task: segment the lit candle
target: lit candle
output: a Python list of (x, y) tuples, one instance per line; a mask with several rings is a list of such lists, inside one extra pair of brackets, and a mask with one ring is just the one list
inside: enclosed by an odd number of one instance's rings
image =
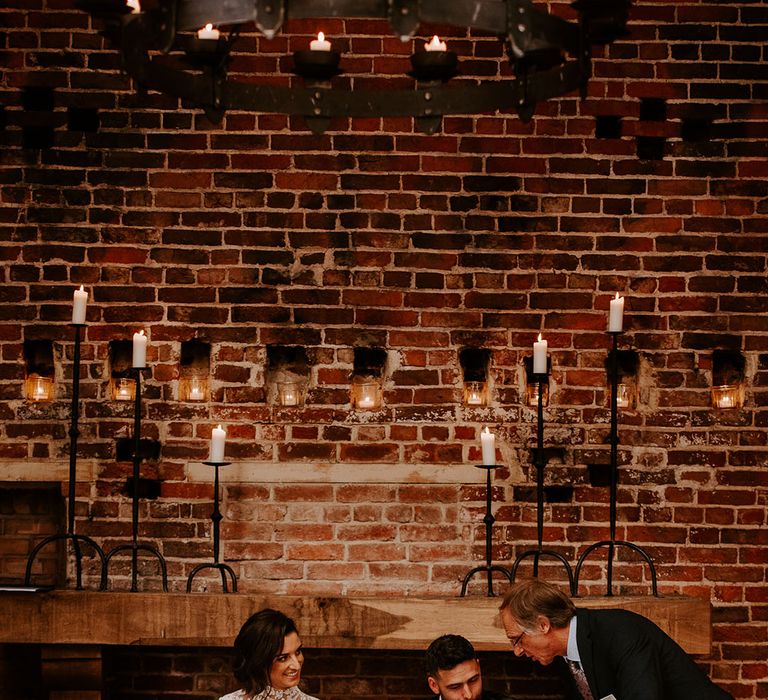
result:
[(141, 9), (139, 0), (126, 0), (127, 7), (131, 8), (131, 14), (136, 14), (141, 12)]
[(210, 443), (209, 462), (224, 462), (224, 457), (226, 436), (226, 432), (220, 425), (213, 429)]
[(467, 405), (482, 405), (482, 397), (480, 393), (477, 389), (473, 388), (469, 390), (467, 398)]
[(133, 346), (132, 367), (137, 368), (142, 368), (146, 367), (146, 360), (147, 338), (144, 334), (143, 330), (133, 334)]
[(189, 385), (188, 400), (193, 401), (202, 401), (205, 397), (205, 387), (204, 380), (198, 377), (192, 377), (189, 381)]
[(541, 332), (538, 336), (538, 341), (535, 341), (533, 345), (533, 374), (547, 374), (547, 341), (542, 339)]
[(310, 50), (317, 51), (331, 51), (331, 46), (330, 42), (326, 40), (323, 32), (322, 31), (318, 33), (317, 39), (310, 41)]
[(287, 386), (283, 388), (282, 395), (282, 400), (281, 402), (283, 406), (294, 406), (298, 404), (298, 394), (296, 390), (293, 386)]
[(491, 466), (496, 464), (495, 453), (495, 435), (489, 431), (488, 426), (481, 433), (481, 444), (483, 465)]
[(440, 41), (438, 36), (434, 35), (431, 41), (425, 44), (425, 50), (429, 52), (445, 52), (447, 48), (445, 42)]
[(198, 30), (197, 35), (198, 38), (201, 39), (218, 40), (220, 35), (219, 29), (215, 29), (211, 23), (207, 23), (204, 28)]
[(358, 402), (358, 408), (370, 408), (374, 407), (375, 403), (373, 397), (367, 394), (361, 396)]
[(364, 382), (356, 385), (356, 397), (355, 404), (357, 409), (376, 409), (378, 406), (378, 384), (374, 382)]
[(42, 399), (47, 398), (47, 393), (45, 384), (41, 378), (36, 378), (34, 385), (33, 397), (38, 400)]
[(115, 395), (115, 399), (121, 401), (129, 401), (134, 399), (135, 388), (135, 384), (134, 380), (127, 378), (121, 378), (118, 382)]
[(88, 293), (84, 291), (83, 285), (81, 285), (79, 289), (74, 292), (72, 316), (72, 324), (84, 324), (86, 317), (86, 308), (88, 296)]
[(623, 328), (623, 321), (624, 299), (623, 297), (620, 298), (617, 291), (614, 299), (610, 301), (610, 308), (608, 328), (608, 332), (621, 332)]
[(617, 407), (625, 408), (629, 408), (630, 404), (629, 391), (627, 385), (623, 383), (619, 383), (617, 387)]
[(48, 401), (52, 399), (53, 381), (51, 378), (37, 375), (31, 375), (28, 380), (31, 385), (28, 391), (28, 398), (33, 401)]

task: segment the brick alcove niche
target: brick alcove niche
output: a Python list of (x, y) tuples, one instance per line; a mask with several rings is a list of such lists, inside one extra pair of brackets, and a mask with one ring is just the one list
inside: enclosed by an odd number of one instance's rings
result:
[[(66, 529), (65, 501), (58, 484), (32, 485), (26, 483), (19, 485), (0, 482), (0, 543), (0, 585), (17, 584), (24, 579), (28, 557), (35, 545), (44, 537), (62, 532)], [(44, 586), (62, 585), (66, 581), (65, 562), (65, 542), (52, 542), (38, 553), (33, 570), (36, 585)]]

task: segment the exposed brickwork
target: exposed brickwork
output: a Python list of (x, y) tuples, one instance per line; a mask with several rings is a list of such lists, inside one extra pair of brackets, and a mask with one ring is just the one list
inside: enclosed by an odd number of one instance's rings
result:
[[(607, 303), (616, 290), (626, 296), (626, 331), (619, 343), (639, 354), (639, 408), (622, 413), (618, 536), (643, 545), (658, 562), (661, 591), (710, 599), (714, 607), (714, 652), (703, 663), (736, 698), (768, 698), (767, 494), (768, 354), (766, 269), (768, 118), (765, 60), (765, 3), (638, 2), (631, 13), (631, 34), (597, 54), (586, 102), (570, 96), (542, 104), (527, 125), (511, 114), (445, 118), (440, 134), (424, 137), (405, 119), (340, 120), (324, 135), (311, 135), (297, 118), (231, 112), (220, 126), (158, 94), (137, 94), (120, 73), (118, 57), (70, 2), (7, 2), (3, 9), (0, 156), (0, 460), (17, 463), (66, 460), (72, 341), (68, 325), (73, 287), (83, 283), (91, 293), (83, 355), (80, 455), (98, 461), (98, 479), (78, 489), (78, 528), (109, 549), (129, 537), (131, 508), (124, 487), (132, 465), (114, 460), (117, 431), (131, 427), (132, 407), (108, 401), (108, 342), (145, 327), (150, 339), (143, 436), (160, 441), (161, 458), (143, 466), (142, 477), (160, 482), (160, 497), (141, 503), (141, 536), (157, 544), (168, 560), (172, 588), (182, 589), (191, 567), (210, 556), (210, 486), (187, 480), (185, 465), (205, 458), (211, 429), (219, 422), (229, 429), (228, 457), (237, 461), (363, 464), (459, 465), (478, 462), (480, 427), (494, 425), (504, 469), (496, 473), (496, 559), (506, 562), (536, 540), (530, 449), (535, 436), (534, 412), (522, 405), (524, 361), (539, 330), (549, 341), (553, 372), (545, 441), (565, 448), (565, 458), (547, 467), (547, 484), (573, 486), (570, 499), (547, 504), (545, 541), (573, 562), (586, 545), (607, 535), (607, 488), (590, 483), (588, 466), (605, 464), (608, 423), (605, 371)], [(462, 576), (483, 554), (483, 490), (476, 485), (438, 485), (230, 484), (223, 489), (223, 557), (236, 568), (243, 590), (315, 594), (452, 594)], [(381, 23), (336, 20), (323, 27), (355, 56), (340, 83), (359, 73), (402, 74), (409, 51)], [(265, 402), (266, 345), (305, 345), (313, 362), (307, 407), (279, 411)], [(386, 347), (385, 409), (374, 415), (354, 414), (348, 404), (354, 345)], [(22, 401), (24, 339), (53, 339), (58, 364), (56, 402), (34, 405)], [(746, 407), (738, 412), (709, 409), (712, 350), (737, 349), (746, 357)], [(179, 403), (177, 381), (181, 342), (195, 337), (211, 344), (212, 398), (204, 405)], [(492, 408), (462, 410), (459, 351), (469, 345), (491, 349)], [(272, 42), (259, 39), (259, 58), (238, 54), (234, 74), (269, 73), (318, 26), (297, 22)], [(503, 59), (497, 40), (440, 28), (464, 58), (463, 75), (495, 76)], [(647, 592), (647, 572), (623, 553), (616, 572), (622, 592)], [(582, 592), (603, 593), (603, 567), (598, 559), (584, 568)], [(3, 522), (3, 560), (19, 556), (13, 523)], [(126, 588), (125, 562), (115, 563), (113, 588)], [(598, 117), (618, 117), (606, 127), (594, 133)], [(1, 522), (18, 518), (4, 507)], [(158, 587), (148, 564), (148, 587)]]
[[(0, 535), (2, 539), (2, 557), (0, 561), (0, 584), (12, 584), (24, 580), (28, 558), (35, 544), (44, 537), (62, 532), (66, 527), (61, 496), (57, 489), (35, 489), (5, 488), (0, 490)], [(40, 550), (35, 559), (32, 571), (36, 582), (41, 585), (63, 585), (65, 581), (64, 570), (56, 563), (61, 561), (65, 544), (61, 542), (53, 542)]]
[[(231, 674), (231, 657), (220, 650), (192, 649), (183, 654), (164, 652), (142, 653), (132, 649), (117, 649), (110, 653), (105, 661), (105, 674), (111, 697), (117, 700), (150, 700), (157, 697), (180, 698), (187, 700), (214, 700), (224, 693), (235, 689), (237, 685)], [(424, 677), (422, 652), (404, 651), (306, 649), (302, 687), (308, 692), (325, 700), (368, 699), (387, 697), (396, 700), (416, 700), (429, 697), (430, 693)], [(557, 698), (562, 696), (560, 681), (550, 670), (536, 669), (530, 660), (512, 658), (501, 652), (480, 653), (485, 688), (508, 692), (519, 700)]]

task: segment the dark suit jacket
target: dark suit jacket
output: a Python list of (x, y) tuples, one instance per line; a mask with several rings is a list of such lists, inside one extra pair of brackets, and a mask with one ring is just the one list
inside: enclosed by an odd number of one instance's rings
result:
[[(713, 684), (679, 645), (653, 623), (640, 615), (625, 610), (605, 610), (577, 609), (577, 643), (582, 665), (595, 700), (612, 694), (619, 700), (733, 700), (732, 696)], [(563, 661), (563, 671), (571, 681), (571, 675)], [(580, 697), (572, 682), (572, 697)]]

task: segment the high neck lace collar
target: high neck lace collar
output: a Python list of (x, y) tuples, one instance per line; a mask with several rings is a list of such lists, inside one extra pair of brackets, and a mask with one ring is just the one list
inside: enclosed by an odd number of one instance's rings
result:
[(302, 697), (302, 694), (298, 687), (295, 686), (284, 690), (280, 690), (268, 687), (252, 699), (254, 700), (297, 700)]

